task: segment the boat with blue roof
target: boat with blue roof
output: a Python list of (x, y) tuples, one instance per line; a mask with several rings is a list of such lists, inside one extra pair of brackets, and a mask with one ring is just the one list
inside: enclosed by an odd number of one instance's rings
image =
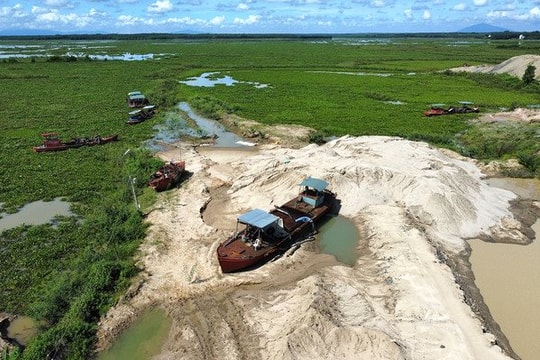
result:
[(325, 180), (309, 177), (298, 184), (301, 188), (299, 194), (281, 206), (276, 206), (271, 210), (253, 209), (241, 215), (237, 219), (236, 228), (233, 234), (225, 241), (220, 244), (217, 249), (217, 255), (220, 266), (224, 273), (246, 270), (266, 262), (285, 252), (293, 245), (316, 231), (316, 223), (325, 215), (331, 212), (336, 202), (336, 194), (326, 188), (330, 185)]

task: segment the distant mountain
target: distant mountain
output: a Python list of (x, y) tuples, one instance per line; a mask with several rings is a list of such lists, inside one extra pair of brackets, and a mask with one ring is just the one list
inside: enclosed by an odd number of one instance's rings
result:
[(508, 29), (483, 23), (479, 24), (476, 24), (462, 29), (457, 32), (470, 33), (487, 33), (502, 32), (509, 31)]

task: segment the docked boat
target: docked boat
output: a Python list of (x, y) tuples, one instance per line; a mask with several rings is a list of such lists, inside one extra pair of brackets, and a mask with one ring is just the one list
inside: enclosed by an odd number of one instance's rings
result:
[(329, 183), (320, 179), (309, 177), (300, 182), (302, 189), (298, 195), (281, 206), (277, 206), (268, 212), (260, 209), (254, 209), (243, 214), (238, 217), (235, 233), (217, 247), (217, 255), (220, 266), (224, 273), (228, 273), (247, 269), (265, 262), (286, 251), (295, 243), (311, 233), (315, 232), (315, 223), (332, 210), (336, 200), (336, 194), (326, 189)]
[(424, 112), (424, 116), (430, 117), (435, 116), (457, 114), (476, 113), (480, 112), (478, 107), (474, 107), (472, 102), (466, 101), (460, 101), (460, 106), (454, 107), (455, 106), (447, 107), (446, 108), (445, 104), (431, 104), (430, 109)]
[(185, 170), (185, 161), (178, 161), (174, 162), (172, 161), (161, 166), (156, 172), (154, 172), (151, 176), (149, 180), (148, 185), (158, 192), (164, 191), (169, 189), (176, 185), (180, 182), (182, 176)]
[(84, 146), (89, 146), (105, 144), (114, 141), (118, 141), (118, 134), (113, 135), (104, 137), (97, 135), (91, 138), (75, 138), (68, 141), (62, 141), (59, 137), (57, 133), (42, 133), (41, 135), (43, 138), (43, 144), (32, 148), (34, 152), (38, 152), (59, 151), (66, 150), (72, 148), (78, 148)]
[(126, 124), (132, 125), (140, 123), (151, 118), (155, 115), (155, 105), (147, 105), (140, 109), (135, 110), (128, 113), (129, 117), (127, 122), (126, 120)]
[(133, 91), (128, 93), (127, 98), (127, 102), (129, 107), (133, 108), (137, 108), (145, 106), (149, 104), (149, 102), (145, 95), (143, 94), (139, 91)]

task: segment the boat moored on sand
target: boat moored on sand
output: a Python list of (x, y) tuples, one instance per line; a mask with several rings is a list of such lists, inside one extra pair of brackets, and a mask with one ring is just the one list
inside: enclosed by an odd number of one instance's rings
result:
[(172, 161), (161, 166), (156, 172), (154, 172), (151, 176), (149, 180), (148, 185), (158, 192), (164, 191), (169, 189), (178, 184), (180, 181), (185, 169), (185, 161), (178, 161), (174, 162)]
[(268, 212), (260, 209), (254, 209), (241, 215), (237, 219), (237, 227), (232, 236), (218, 246), (217, 255), (220, 266), (224, 273), (228, 273), (247, 269), (253, 266), (263, 263), (288, 250), (292, 245), (311, 233), (315, 233), (315, 223), (332, 210), (336, 200), (336, 194), (326, 189), (329, 183), (320, 179), (308, 177), (299, 184), (302, 188), (299, 194), (281, 206), (277, 206)]

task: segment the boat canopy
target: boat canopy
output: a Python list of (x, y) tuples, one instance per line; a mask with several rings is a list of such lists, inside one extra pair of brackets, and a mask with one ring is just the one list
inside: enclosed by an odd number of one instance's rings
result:
[(272, 224), (278, 221), (280, 218), (261, 209), (255, 209), (243, 214), (237, 218), (237, 221), (252, 226), (263, 229)]
[(300, 183), (300, 186), (305, 186), (310, 187), (320, 192), (324, 190), (329, 185), (326, 181), (319, 179), (311, 177), (309, 177), (305, 179)]
[(140, 94), (137, 94), (129, 96), (129, 100), (142, 100), (146, 99), (145, 95)]
[(131, 96), (137, 95), (141, 95), (143, 94), (139, 91), (131, 91), (133, 92), (129, 92), (128, 95), (128, 96), (132, 97)]

